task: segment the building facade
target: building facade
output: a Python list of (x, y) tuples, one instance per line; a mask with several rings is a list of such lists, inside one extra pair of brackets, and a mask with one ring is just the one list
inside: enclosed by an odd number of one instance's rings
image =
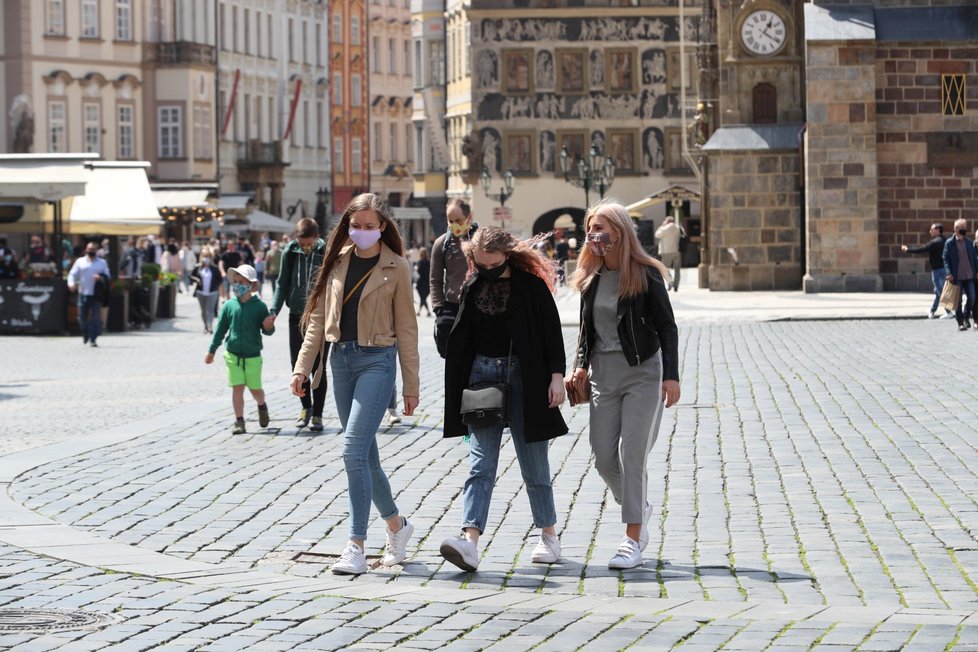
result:
[(370, 115), (368, 100), (368, 16), (366, 0), (339, 0), (329, 3), (330, 29), (332, 37), (330, 44), (329, 67), (331, 88), (330, 101), (330, 126), (333, 150), (333, 200), (336, 212), (340, 212), (353, 196), (369, 189), (370, 181), (369, 125)]
[(386, 198), (393, 207), (406, 206), (413, 189), (411, 158), (413, 128), (411, 118), (413, 95), (413, 72), (411, 68), (411, 17), (410, 0), (372, 0), (368, 6), (369, 65), (370, 129), (369, 151), (370, 169), (370, 190)]
[(432, 215), (432, 227), (437, 234), (446, 228), (445, 212), (448, 170), (451, 158), (444, 124), (446, 113), (446, 79), (445, 0), (411, 0), (411, 19), (413, 86), (412, 113), (414, 178), (413, 191), (413, 204), (428, 208)]

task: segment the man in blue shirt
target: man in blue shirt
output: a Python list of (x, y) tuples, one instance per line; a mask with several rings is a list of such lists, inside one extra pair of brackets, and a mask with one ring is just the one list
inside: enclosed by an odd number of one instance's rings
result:
[(100, 332), (101, 289), (97, 287), (98, 282), (107, 283), (111, 277), (108, 266), (104, 259), (97, 257), (98, 245), (90, 241), (85, 247), (85, 256), (77, 259), (72, 266), (68, 275), (68, 289), (73, 292), (77, 289), (78, 293), (78, 315), (83, 337), (83, 343), (91, 343), (91, 347), (97, 347), (97, 338)]

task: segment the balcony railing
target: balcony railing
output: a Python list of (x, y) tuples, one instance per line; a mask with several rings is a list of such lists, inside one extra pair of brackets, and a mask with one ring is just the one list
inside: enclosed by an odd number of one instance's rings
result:
[(238, 144), (238, 164), (253, 165), (274, 165), (283, 163), (281, 142), (277, 141), (271, 142), (263, 142), (257, 139), (253, 139), (246, 142)]
[(199, 64), (216, 65), (216, 51), (213, 46), (206, 44), (182, 41), (176, 42), (147, 43), (147, 59), (160, 64)]

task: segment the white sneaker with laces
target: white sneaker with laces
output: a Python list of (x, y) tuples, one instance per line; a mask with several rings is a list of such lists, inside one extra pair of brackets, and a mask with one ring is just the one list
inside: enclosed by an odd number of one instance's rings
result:
[(934, 319), (936, 318), (935, 311), (931, 310), (929, 310), (928, 313), (928, 318), (930, 319)]
[(353, 541), (349, 542), (338, 560), (332, 565), (331, 570), (333, 574), (350, 575), (359, 575), (367, 572), (367, 568), (366, 561), (363, 549)]
[(558, 535), (541, 532), (540, 539), (531, 556), (531, 562), (536, 563), (552, 564), (559, 561), (561, 553), (561, 547)]
[(643, 514), (643, 522), (642, 520), (639, 542), (640, 550), (644, 552), (648, 545), (650, 537), (649, 533), (648, 522), (652, 515), (652, 505), (647, 501), (645, 507)]
[(443, 541), (440, 547), (440, 553), (445, 559), (463, 570), (470, 572), (474, 572), (478, 569), (479, 557), (476, 544), (466, 539), (464, 535), (457, 536), (448, 538)]
[(397, 413), (396, 409), (388, 409), (388, 425), (392, 426), (401, 423), (401, 418)]
[(611, 559), (608, 564), (609, 569), (628, 569), (637, 567), (643, 564), (642, 552), (638, 542), (626, 536), (618, 548), (616, 553)]
[(382, 562), (384, 566), (391, 566), (402, 563), (406, 557), (406, 547), (407, 543), (414, 531), (414, 527), (407, 519), (402, 517), (403, 521), (402, 527), (396, 532), (392, 532), (389, 528), (385, 528), (386, 532), (386, 542), (385, 553)]

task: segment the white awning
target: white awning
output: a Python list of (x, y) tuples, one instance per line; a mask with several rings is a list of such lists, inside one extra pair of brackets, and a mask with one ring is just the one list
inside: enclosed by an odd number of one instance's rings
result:
[(394, 219), (401, 220), (431, 220), (431, 214), (429, 209), (424, 207), (393, 207), (391, 208)]
[(0, 156), (0, 199), (7, 200), (56, 201), (85, 193), (88, 176), (83, 164), (98, 158), (96, 154), (14, 154)]
[(221, 195), (218, 200), (217, 208), (224, 211), (245, 210), (249, 202), (253, 201), (253, 195), (249, 193), (227, 193)]
[(678, 199), (686, 201), (700, 201), (700, 190), (678, 184), (664, 188), (649, 195), (645, 198), (629, 205), (625, 207), (631, 213), (636, 213), (654, 205)]
[(296, 226), (290, 222), (263, 211), (258, 210), (254, 210), (246, 216), (249, 222), (251, 231), (259, 232), (266, 231), (280, 233), (291, 233)]
[(150, 164), (146, 162), (111, 162), (93, 161), (85, 165), (88, 175), (88, 183), (85, 194), (75, 197), (67, 214), (65, 233), (99, 233), (105, 235), (139, 235), (159, 233), (162, 222), (147, 179), (146, 170)]
[(208, 206), (207, 197), (210, 191), (201, 189), (153, 189), (152, 192), (153, 199), (157, 208), (179, 208), (202, 207)]

